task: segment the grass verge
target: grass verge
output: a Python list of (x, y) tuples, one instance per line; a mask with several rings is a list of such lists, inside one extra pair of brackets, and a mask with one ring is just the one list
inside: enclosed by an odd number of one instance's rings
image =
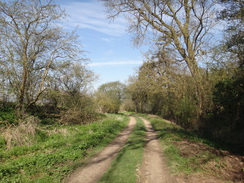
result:
[(213, 160), (217, 162), (219, 158), (214, 151), (214, 144), (207, 140), (198, 137), (193, 133), (188, 132), (181, 128), (162, 119), (157, 118), (153, 117), (148, 117), (148, 119), (152, 124), (153, 128), (157, 131), (164, 148), (164, 154), (166, 155), (169, 164), (173, 172), (174, 173), (178, 173), (182, 172), (188, 174), (189, 174), (205, 170), (204, 169), (204, 165)]
[(111, 167), (100, 180), (100, 183), (132, 183), (136, 182), (137, 177), (136, 176), (136, 169), (138, 168), (142, 161), (143, 156), (143, 152), (145, 143), (144, 138), (145, 140), (146, 130), (142, 120), (138, 118), (136, 119), (137, 123), (125, 146), (121, 151), (113, 162)]
[(96, 149), (106, 146), (126, 125), (128, 122), (128, 117), (121, 115), (109, 115), (106, 119), (86, 125), (60, 126), (42, 126), (38, 128), (33, 145), (25, 146), (16, 146), (9, 150), (7, 148), (5, 143), (1, 143), (0, 150), (0, 182), (28, 182), (46, 182), (44, 183), (53, 182), (51, 183), (60, 182), (63, 178), (63, 177), (72, 171), (81, 164), (82, 160), (90, 154), (93, 154)]

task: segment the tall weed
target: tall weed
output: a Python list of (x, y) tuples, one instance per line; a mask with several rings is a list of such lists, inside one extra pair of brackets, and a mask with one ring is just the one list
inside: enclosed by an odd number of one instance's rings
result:
[(19, 119), (19, 124), (16, 126), (10, 126), (3, 130), (2, 136), (3, 136), (6, 142), (6, 145), (7, 149), (11, 149), (13, 146), (17, 146), (30, 145), (33, 143), (36, 132), (38, 122), (39, 124), (39, 119), (33, 116), (29, 116), (24, 119), (20, 120)]

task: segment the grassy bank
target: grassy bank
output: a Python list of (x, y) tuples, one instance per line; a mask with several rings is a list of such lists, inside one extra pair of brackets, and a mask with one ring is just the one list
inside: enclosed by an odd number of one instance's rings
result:
[(193, 133), (188, 132), (178, 126), (174, 125), (169, 122), (162, 119), (158, 119), (153, 117), (148, 117), (149, 121), (151, 122), (153, 127), (158, 133), (161, 141), (163, 142), (164, 152), (173, 171), (175, 173), (183, 172), (187, 174), (198, 172), (203, 170), (203, 164), (208, 162), (214, 160), (218, 161), (218, 156), (214, 153), (211, 152), (214, 145), (210, 141), (198, 137)]
[(239, 155), (232, 154), (226, 150), (222, 150), (220, 145), (206, 139), (198, 136), (194, 133), (186, 131), (180, 127), (174, 124), (160, 118), (156, 116), (148, 115), (146, 118), (152, 123), (153, 127), (157, 132), (161, 141), (164, 151), (164, 155), (167, 157), (169, 166), (174, 174), (180, 174), (184, 180), (188, 180), (190, 182), (204, 182), (214, 180), (218, 182), (243, 182), (244, 178), (243, 169), (243, 157)]
[(99, 183), (132, 183), (136, 182), (136, 170), (139, 166), (141, 163), (143, 156), (143, 152), (145, 141), (144, 142), (145, 135), (146, 130), (143, 123), (141, 119), (137, 118), (137, 123), (125, 146), (118, 155), (112, 164), (112, 166), (102, 178)]
[(30, 145), (15, 146), (8, 150), (5, 142), (1, 136), (0, 153), (0, 182), (55, 182), (60, 182), (65, 175), (69, 173), (81, 164), (84, 158), (94, 153), (99, 148), (103, 147), (107, 144), (125, 127), (128, 122), (128, 117), (121, 115), (109, 115), (106, 119), (92, 123), (88, 125), (74, 125), (70, 126), (56, 125), (44, 125), (38, 126), (32, 144)]

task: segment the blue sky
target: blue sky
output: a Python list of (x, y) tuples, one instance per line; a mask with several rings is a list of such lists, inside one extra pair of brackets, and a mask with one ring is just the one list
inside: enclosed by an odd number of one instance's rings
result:
[[(131, 36), (127, 31), (128, 25), (127, 20), (122, 17), (116, 18), (112, 23), (107, 17), (106, 11), (101, 0), (56, 0), (69, 15), (64, 23), (66, 29), (71, 30), (77, 28), (77, 32), (80, 37), (79, 39), (87, 52), (87, 56), (90, 60), (89, 68), (99, 75), (99, 81), (95, 84), (95, 88), (102, 84), (113, 81), (118, 81), (125, 82), (129, 76), (135, 74), (135, 68), (138, 68), (143, 62), (143, 55), (147, 50), (149, 46), (148, 45), (138, 48), (133, 47)], [(219, 24), (216, 28), (211, 31), (213, 38), (211, 42), (218, 42), (222, 36), (219, 31), (223, 29), (223, 25)], [(221, 10), (222, 6), (216, 6), (217, 9)]]
[(127, 21), (122, 17), (117, 18), (112, 22), (108, 19), (106, 14), (105, 9), (101, 1), (95, 0), (55, 0), (63, 9), (65, 9), (68, 15), (67, 19), (64, 23), (65, 29), (72, 30), (77, 29), (77, 33), (85, 51), (87, 51), (86, 55), (90, 59), (89, 68), (99, 75), (99, 81), (95, 83), (95, 87), (108, 82), (117, 81), (125, 82), (131, 74), (132, 76), (135, 71), (135, 68), (137, 68), (142, 64), (143, 60), (142, 52), (146, 51), (145, 46), (139, 49), (134, 47), (131, 40), (131, 35), (127, 31)]

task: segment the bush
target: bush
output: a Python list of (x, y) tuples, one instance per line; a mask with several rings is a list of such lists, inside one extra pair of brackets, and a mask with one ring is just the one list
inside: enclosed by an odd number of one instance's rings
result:
[(61, 113), (61, 117), (60, 121), (61, 123), (66, 125), (79, 124), (87, 124), (89, 123), (97, 117), (96, 114), (90, 111), (86, 110), (82, 110), (78, 108), (75, 108), (71, 109), (66, 110), (68, 111), (64, 111)]
[(235, 77), (226, 79), (218, 82), (215, 86), (213, 93), (213, 101), (214, 107), (205, 117), (201, 128), (201, 132), (208, 135), (212, 138), (226, 144), (230, 146), (234, 151), (243, 153), (244, 149), (244, 144), (243, 140), (244, 136), (244, 127), (243, 123), (244, 119), (244, 88), (243, 90), (244, 82), (244, 76), (240, 75)]
[(184, 128), (186, 129), (193, 128), (193, 122), (197, 115), (196, 112), (196, 104), (191, 100), (187, 98), (185, 98), (180, 100), (176, 110), (175, 111), (175, 115), (177, 120), (177, 124), (178, 124)]

